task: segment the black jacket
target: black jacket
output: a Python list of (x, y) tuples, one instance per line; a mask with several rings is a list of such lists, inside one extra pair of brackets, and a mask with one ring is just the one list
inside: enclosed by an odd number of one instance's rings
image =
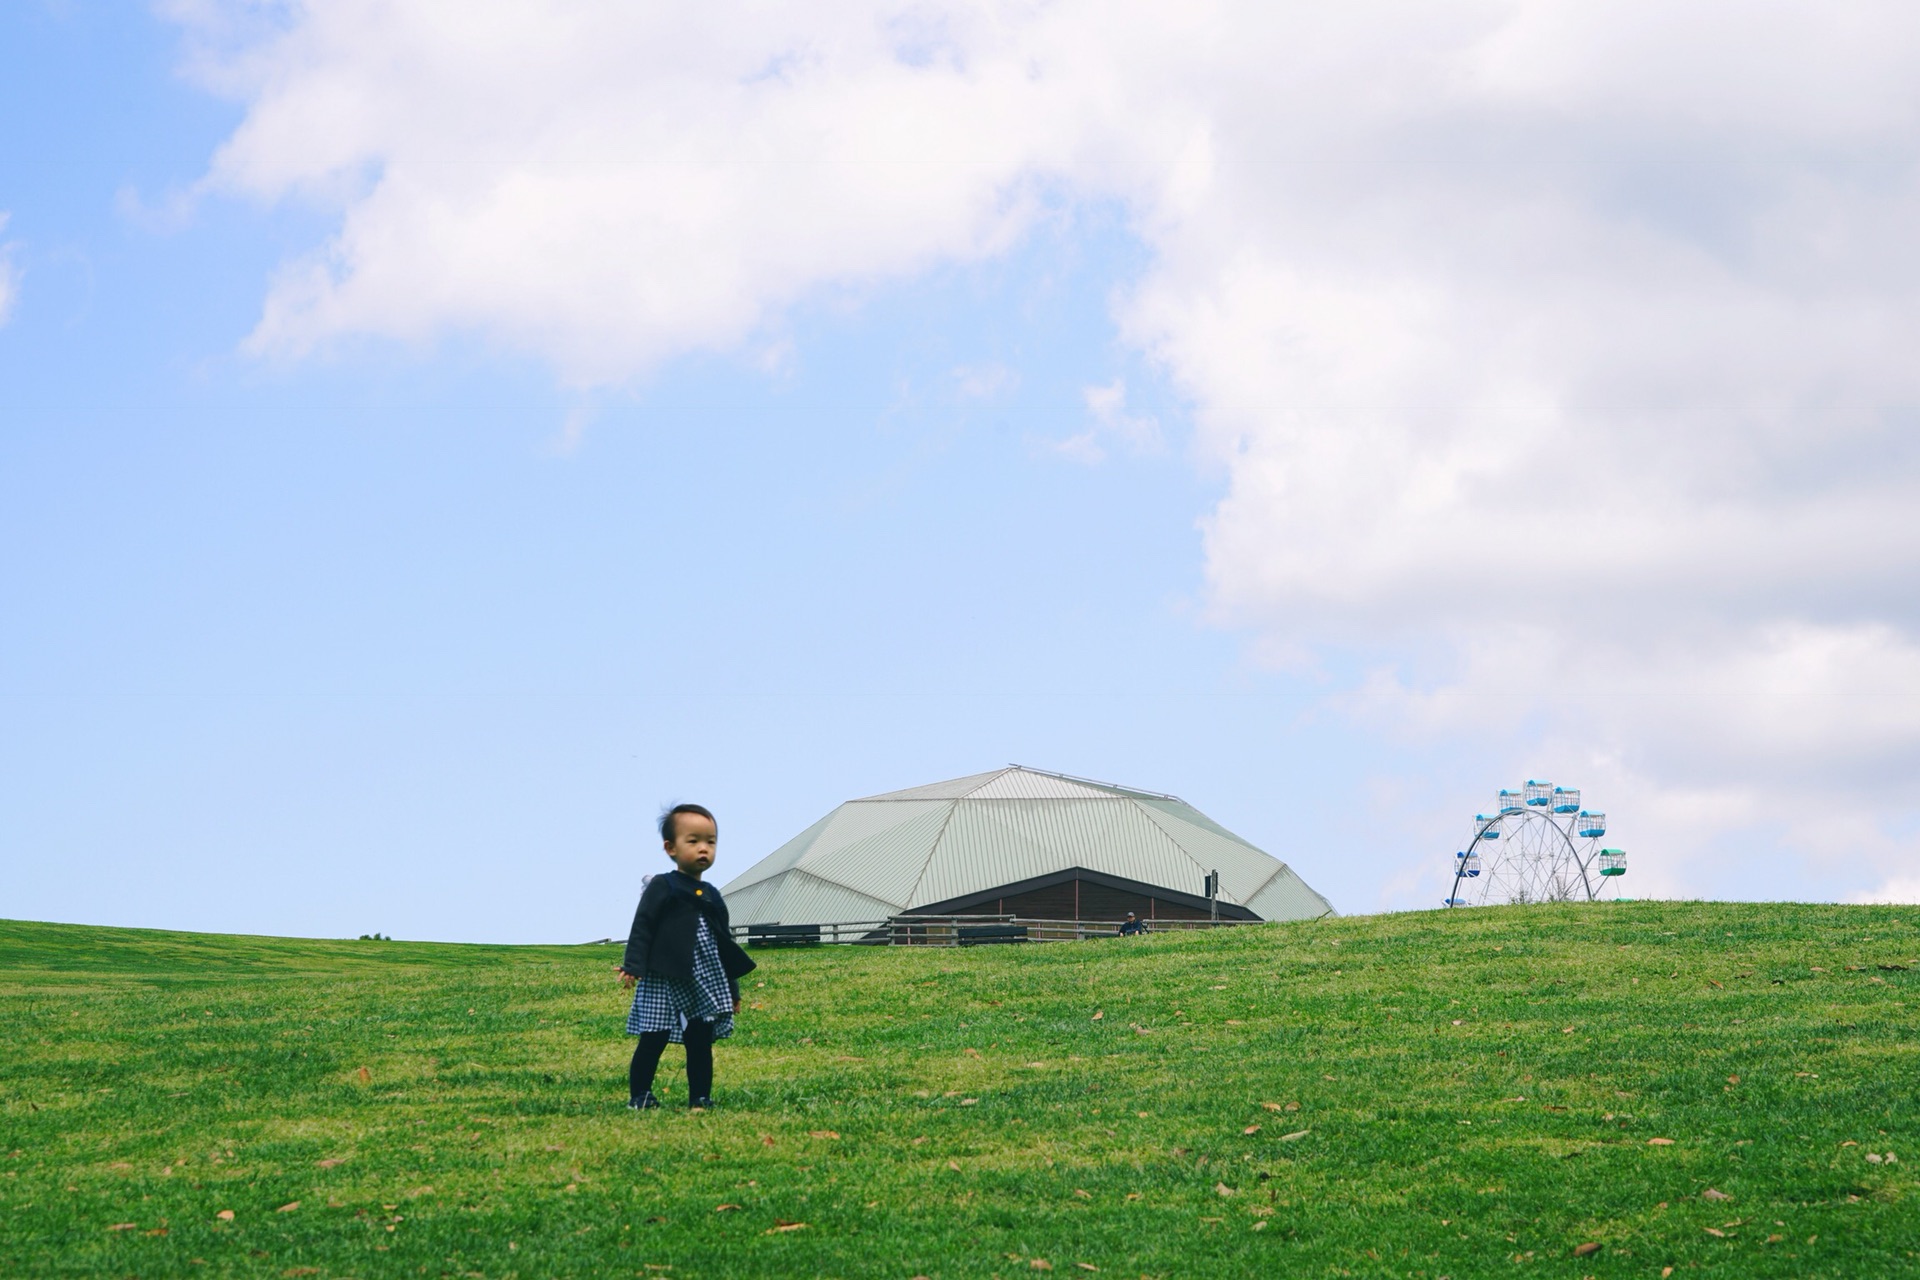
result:
[(758, 966), (731, 938), (728, 909), (718, 888), (675, 870), (653, 876), (643, 892), (634, 917), (621, 968), (638, 978), (652, 974), (690, 982), (693, 977), (693, 957), (698, 918), (704, 913), (737, 1002), (737, 979)]

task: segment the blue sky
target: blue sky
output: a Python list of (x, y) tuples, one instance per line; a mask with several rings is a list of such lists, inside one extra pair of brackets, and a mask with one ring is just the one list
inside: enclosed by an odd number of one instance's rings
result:
[[(1843, 246), (1810, 267), (1782, 227), (1804, 200), (1804, 122), (1758, 116), (1739, 138), (1681, 127), (1655, 147), (1616, 108), (1633, 95), (1563, 67), (1556, 127), (1596, 139), (1538, 199), (1503, 198), (1512, 280), (1482, 269), (1488, 237), (1454, 206), (1538, 183), (1539, 157), (1511, 119), (1554, 120), (1538, 103), (1439, 103), (1440, 177), (1408, 172), (1405, 122), (1321, 121), (1280, 97), (1191, 90), (1241, 73), (1219, 45), (1165, 51), (1147, 16), (1102, 56), (1166, 80), (1135, 129), (1111, 102), (1072, 125), (1094, 73), (1073, 30), (980, 34), (957, 5), (928, 36), (888, 6), (835, 5), (713, 54), (694, 18), (663, 34), (619, 16), (530, 64), (510, 125), (452, 109), (500, 80), (451, 7), (356, 0), (234, 20), (239, 9), (46, 1), (0, 14), (0, 206), (10, 305), (0, 329), (0, 835), (10, 916), (244, 931), (505, 940), (584, 940), (622, 928), (661, 804), (697, 798), (721, 813), (723, 870), (739, 870), (845, 798), (1018, 762), (1177, 793), (1290, 863), (1345, 912), (1433, 906), (1471, 814), (1528, 774), (1587, 786), (1636, 856), (1641, 892), (1757, 897), (1903, 896), (1916, 883), (1910, 619), (1843, 574), (1795, 569), (1757, 530), (1787, 524), (1839, 559), (1872, 544), (1903, 575), (1913, 534), (1870, 518), (1907, 500), (1912, 387), (1858, 352), (1909, 331), (1905, 274), (1854, 297), (1845, 244), (1907, 199), (1903, 164), (1863, 173), (1821, 209)], [(1325, 62), (1378, 68), (1579, 36), (1510, 25), (1429, 31), (1400, 11), (1405, 39), (1329, 30)], [(1877, 479), (1833, 479), (1830, 510), (1779, 478), (1836, 438), (1893, 459)], [(621, 113), (679, 109), (668, 82), (709, 105), (667, 172), (604, 159), (663, 144)], [(1623, 340), (1654, 293), (1663, 315), (1759, 317), (1720, 347)], [(1700, 193), (1659, 175), (1686, 146), (1714, 156), (1762, 154), (1755, 172)], [(1580, 446), (1578, 484), (1487, 468), (1488, 431), (1504, 457)], [(860, 154), (733, 150), (801, 118)], [(626, 41), (641, 65), (608, 107), (585, 49)], [(1739, 117), (1754, 67), (1734, 66), (1681, 119)], [(1042, 112), (990, 74), (1000, 56), (1044, 63)], [(1850, 155), (1888, 125), (1866, 108), (1812, 132)], [(776, 116), (757, 117), (758, 69), (791, 55)], [(1726, 556), (1725, 588), (1673, 596), (1676, 576)], [(1788, 370), (1736, 412), (1725, 389), (1770, 363)], [(858, 140), (894, 108), (926, 134)], [(1846, 349), (1806, 350), (1815, 324), (1851, 333)], [(1313, 157), (1353, 133), (1351, 172)], [(1302, 149), (1276, 167), (1232, 147)], [(1378, 212), (1422, 204), (1421, 227)]]

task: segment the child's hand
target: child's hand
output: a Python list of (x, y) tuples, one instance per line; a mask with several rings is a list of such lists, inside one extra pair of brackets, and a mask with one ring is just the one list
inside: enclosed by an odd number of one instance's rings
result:
[(618, 974), (621, 980), (623, 987), (632, 987), (637, 980), (636, 976), (627, 972), (622, 968), (616, 966), (614, 971)]

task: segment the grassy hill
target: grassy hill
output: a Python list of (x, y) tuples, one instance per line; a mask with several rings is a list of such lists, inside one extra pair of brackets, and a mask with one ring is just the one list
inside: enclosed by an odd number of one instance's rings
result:
[[(876, 1276), (1406, 1276), (1869, 1276), (1920, 1274), (1919, 908), (1635, 903), (1414, 914), (1241, 928), (1214, 934), (963, 951), (838, 948), (760, 953), (739, 1035), (718, 1047), (717, 1112), (627, 1112), (616, 949), (297, 941), (0, 922), (0, 1273), (9, 1276)], [(675, 1047), (662, 1080), (672, 1105), (685, 1101)]]

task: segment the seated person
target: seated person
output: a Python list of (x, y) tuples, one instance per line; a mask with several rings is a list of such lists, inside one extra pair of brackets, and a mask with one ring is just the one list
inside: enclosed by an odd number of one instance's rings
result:
[(1117, 931), (1119, 936), (1130, 936), (1144, 934), (1147, 930), (1145, 922), (1141, 921), (1134, 912), (1129, 911)]

